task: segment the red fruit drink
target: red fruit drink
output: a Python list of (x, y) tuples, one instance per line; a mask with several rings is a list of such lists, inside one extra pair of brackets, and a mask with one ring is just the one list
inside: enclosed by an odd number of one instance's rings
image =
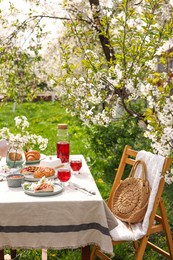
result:
[(57, 158), (60, 158), (62, 163), (63, 163), (69, 162), (69, 157), (70, 149), (69, 142), (57, 142), (57, 150), (56, 148), (57, 154)]
[(80, 160), (71, 160), (70, 165), (73, 171), (75, 171), (75, 172), (80, 170), (82, 166), (82, 161)]
[(66, 168), (60, 168), (59, 170), (58, 168), (57, 175), (58, 179), (62, 182), (66, 182), (70, 179), (71, 175), (71, 173), (70, 169)]

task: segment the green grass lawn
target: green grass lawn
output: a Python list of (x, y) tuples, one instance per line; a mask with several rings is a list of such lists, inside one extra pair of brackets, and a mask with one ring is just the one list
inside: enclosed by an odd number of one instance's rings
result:
[[(8, 103), (6, 106), (0, 107), (0, 128), (5, 127), (9, 127), (11, 131), (15, 131), (14, 124), (14, 117), (21, 115), (23, 115), (27, 117), (30, 124), (30, 132), (42, 135), (44, 138), (48, 138), (49, 141), (47, 149), (43, 153), (47, 155), (55, 154), (56, 146), (57, 124), (62, 123), (67, 123), (69, 126), (70, 142), (70, 146), (71, 154), (83, 154), (88, 162), (90, 164), (89, 157), (92, 156), (92, 152), (89, 147), (86, 128), (80, 121), (70, 115), (66, 113), (65, 109), (59, 101), (53, 102), (46, 102), (38, 102), (24, 103), (20, 105), (17, 105), (15, 112), (12, 113), (13, 103)], [(54, 260), (58, 259), (67, 260), (77, 260), (81, 258), (80, 251), (79, 249), (77, 250), (64, 250), (60, 251), (54, 250), (48, 250), (48, 260)], [(164, 197), (166, 204), (167, 212), (173, 234), (173, 185), (167, 185), (164, 193)], [(119, 245), (116, 250), (116, 257), (112, 259), (120, 259), (124, 260), (129, 259), (134, 259), (134, 251), (132, 246), (126, 245), (125, 246)], [(41, 250), (18, 250), (18, 254), (20, 255), (20, 260), (41, 260)], [(92, 165), (90, 165), (92, 173), (104, 198), (108, 196), (108, 194), (110, 187), (110, 183), (99, 183), (98, 178), (99, 174), (92, 169)], [(147, 250), (144, 259), (150, 260), (159, 259), (166, 259), (157, 255), (159, 254), (154, 253), (150, 250)], [(165, 236), (160, 236), (157, 238), (160, 244), (165, 244)]]
[(59, 102), (39, 102), (25, 103), (17, 105), (15, 112), (12, 113), (13, 103), (9, 103), (4, 107), (0, 107), (0, 128), (4, 127), (8, 127), (11, 131), (15, 131), (14, 122), (14, 117), (23, 115), (27, 117), (30, 124), (29, 131), (33, 133), (42, 135), (44, 138), (48, 138), (49, 141), (47, 149), (43, 152), (47, 155), (54, 154), (56, 153), (56, 147), (57, 125), (60, 123), (67, 123), (69, 127), (70, 143), (70, 154), (87, 154), (87, 146), (86, 148), (87, 141), (85, 132), (85, 128), (80, 121), (73, 117), (69, 114), (67, 114), (65, 110)]

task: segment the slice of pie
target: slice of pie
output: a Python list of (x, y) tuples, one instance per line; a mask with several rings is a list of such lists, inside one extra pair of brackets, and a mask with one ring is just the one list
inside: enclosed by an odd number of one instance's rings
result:
[(43, 183), (40, 184), (34, 188), (34, 192), (53, 192), (54, 190), (53, 186), (51, 184), (43, 182)]

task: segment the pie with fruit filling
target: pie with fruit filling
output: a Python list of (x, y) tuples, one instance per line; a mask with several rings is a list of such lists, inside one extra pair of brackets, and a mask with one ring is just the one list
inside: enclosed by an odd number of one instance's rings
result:
[(56, 171), (52, 168), (48, 167), (30, 166), (26, 166), (28, 167), (23, 167), (25, 168), (21, 169), (20, 173), (25, 174), (32, 174), (34, 178), (41, 178), (45, 176), (46, 177), (50, 177), (54, 176), (55, 172)]

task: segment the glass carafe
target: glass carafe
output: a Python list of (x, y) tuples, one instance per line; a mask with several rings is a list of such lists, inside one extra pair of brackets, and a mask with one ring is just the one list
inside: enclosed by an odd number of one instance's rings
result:
[(58, 124), (57, 141), (56, 146), (57, 158), (61, 159), (62, 164), (63, 163), (65, 163), (69, 162), (70, 149), (70, 145), (68, 131), (68, 125), (66, 124)]

